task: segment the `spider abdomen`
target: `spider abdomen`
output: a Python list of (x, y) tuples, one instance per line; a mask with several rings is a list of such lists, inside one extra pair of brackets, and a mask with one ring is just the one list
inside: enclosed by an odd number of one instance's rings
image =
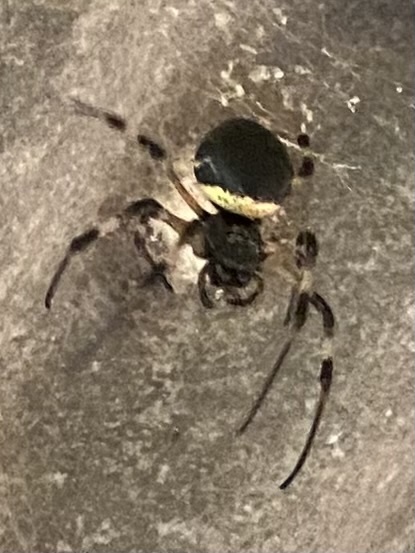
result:
[(253, 218), (259, 218), (271, 214), (291, 191), (291, 183), (294, 174), (291, 162), (285, 147), (278, 138), (267, 129), (253, 120), (242, 118), (229, 119), (211, 130), (203, 139), (195, 154), (195, 175), (209, 199), (214, 203), (225, 209)]

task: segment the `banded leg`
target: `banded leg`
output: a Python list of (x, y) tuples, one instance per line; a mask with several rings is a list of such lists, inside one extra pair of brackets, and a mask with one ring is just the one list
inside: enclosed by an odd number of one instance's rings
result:
[(93, 243), (100, 238), (116, 231), (121, 227), (127, 228), (130, 223), (134, 220), (141, 224), (146, 224), (151, 219), (160, 219), (168, 224), (181, 235), (186, 232), (189, 223), (183, 220), (166, 210), (160, 203), (153, 199), (149, 198), (136, 201), (130, 204), (118, 215), (101, 224), (98, 225), (75, 237), (70, 243), (65, 256), (59, 264), (52, 278), (45, 297), (45, 308), (50, 309), (56, 292), (62, 276), (74, 256), (84, 251)]
[(290, 335), (284, 344), (276, 361), (265, 381), (261, 390), (261, 391), (253, 404), (247, 416), (237, 431), (238, 436), (239, 435), (243, 434), (251, 423), (262, 405), (273, 383), (278, 372), (291, 348), (294, 338), (304, 325), (306, 321), (309, 304), (307, 294), (301, 294), (300, 298), (296, 305), (296, 309), (294, 315), (292, 329)]
[(332, 348), (331, 344), (334, 331), (335, 321), (333, 313), (330, 307), (324, 299), (315, 292), (310, 295), (309, 301), (322, 317), (325, 340), (324, 356), (321, 364), (319, 380), (320, 382), (320, 393), (318, 402), (311, 427), (302, 451), (295, 466), (290, 474), (279, 487), (283, 490), (289, 486), (303, 466), (311, 449), (316, 434), (328, 399), (332, 381), (333, 365)]
[(310, 450), (321, 419), (330, 389), (333, 367), (331, 344), (335, 323), (334, 316), (330, 307), (320, 295), (312, 291), (312, 277), (311, 270), (314, 266), (318, 251), (317, 241), (314, 235), (307, 230), (298, 235), (296, 249), (296, 263), (302, 274), (300, 281), (292, 290), (289, 305), (285, 319), (284, 324), (290, 326), (290, 334), (283, 347), (276, 361), (248, 415), (238, 430), (238, 434), (242, 434), (252, 421), (264, 401), (283, 362), (290, 350), (295, 338), (306, 322), (310, 304), (321, 315), (325, 340), (325, 352), (320, 371), (320, 378), (321, 392), (314, 419), (303, 450), (293, 470), (287, 479), (279, 487), (284, 490), (293, 480), (304, 464)]
[[(146, 150), (154, 160), (163, 162), (168, 177), (182, 198), (199, 217), (204, 217), (206, 213), (196, 200), (184, 186), (180, 179), (174, 170), (172, 162), (164, 148), (156, 142), (142, 134), (137, 134), (137, 143)], [(111, 128), (125, 133), (127, 130), (127, 124), (124, 118), (118, 115), (113, 112), (89, 105), (75, 98), (71, 98), (75, 109), (78, 113), (101, 120)]]
[(312, 275), (311, 271), (314, 266), (318, 251), (317, 241), (314, 235), (307, 231), (303, 231), (298, 235), (296, 245), (296, 263), (301, 275), (300, 281), (292, 289), (288, 309), (285, 317), (284, 324), (290, 327), (290, 333), (270, 373), (267, 378), (259, 395), (244, 421), (237, 431), (238, 434), (242, 434), (248, 427), (259, 410), (269, 391), (274, 381), (277, 374), (290, 350), (295, 337), (305, 324), (307, 318), (309, 307), (309, 292), (312, 282)]
[(308, 135), (302, 132), (297, 138), (297, 143), (305, 152), (302, 162), (302, 164), (299, 169), (297, 173), (298, 177), (302, 178), (311, 176), (314, 172), (314, 163), (312, 158), (310, 154), (310, 139)]

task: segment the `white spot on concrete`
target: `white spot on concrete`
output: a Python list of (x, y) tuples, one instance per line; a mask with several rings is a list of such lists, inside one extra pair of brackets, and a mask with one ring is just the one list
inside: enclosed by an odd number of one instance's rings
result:
[(333, 449), (331, 450), (331, 454), (333, 458), (336, 458), (341, 459), (345, 457), (345, 452), (341, 449), (337, 443), (335, 443)]
[(300, 107), (301, 109), (301, 111), (305, 117), (307, 122), (310, 123), (313, 121), (313, 114), (312, 110), (309, 109), (305, 103), (301, 103)]
[(62, 540), (60, 540), (57, 542), (56, 549), (57, 553), (69, 553), (73, 551), (69, 544)]
[(272, 71), (273, 78), (276, 80), (279, 80), (283, 78), (284, 76), (284, 72), (278, 67), (274, 67)]
[(157, 482), (160, 484), (164, 484), (166, 480), (167, 475), (170, 470), (170, 469), (169, 465), (165, 464), (162, 464), (160, 468), (159, 473), (157, 477)]
[(264, 65), (259, 65), (249, 73), (249, 79), (256, 83), (269, 80), (271, 77), (271, 73), (269, 67), (268, 67)]
[(303, 122), (302, 121), (300, 128), (301, 132), (305, 134), (306, 132), (307, 134), (307, 131), (306, 124)]
[(394, 468), (383, 480), (378, 483), (377, 487), (377, 491), (380, 491), (396, 477), (398, 473), (398, 469), (396, 468)]
[(255, 34), (257, 39), (262, 39), (265, 35), (265, 30), (263, 26), (261, 25), (259, 25), (256, 30)]
[(249, 77), (252, 81), (256, 83), (270, 80), (271, 78), (275, 80), (279, 80), (284, 77), (284, 73), (279, 67), (273, 66), (259, 65), (249, 73)]
[(231, 79), (231, 75), (233, 71), (234, 64), (232, 60), (228, 62), (228, 66), (227, 70), (222, 70), (220, 73), (222, 80), (229, 82)]
[(220, 13), (215, 13), (214, 20), (215, 18), (215, 24), (217, 28), (224, 29), (227, 27), (231, 19), (231, 17), (228, 13), (222, 12), (218, 12)]
[(98, 372), (99, 371), (101, 367), (101, 363), (95, 360), (95, 361), (92, 362), (91, 368), (91, 372), (94, 373)]
[(391, 408), (389, 408), (385, 411), (384, 415), (386, 418), (390, 418), (393, 414), (393, 412)]
[(78, 515), (76, 519), (76, 535), (78, 536), (82, 534), (84, 529), (84, 515)]
[(352, 113), (355, 113), (356, 111), (356, 107), (360, 102), (361, 101), (359, 97), (358, 96), (354, 96), (351, 98), (346, 102), (349, 109)]
[(157, 523), (156, 528), (160, 537), (164, 537), (169, 535), (173, 533), (178, 533), (184, 538), (189, 539), (192, 537), (194, 530), (193, 528), (189, 529), (186, 525), (186, 523), (181, 521), (178, 517), (175, 517), (166, 522), (161, 522)]
[(121, 426), (121, 421), (115, 421), (113, 422), (104, 422), (104, 425), (102, 425), (106, 428), (113, 429), (117, 428)]
[(299, 65), (295, 65), (294, 68), (295, 73), (299, 75), (302, 75), (311, 74), (311, 71), (307, 68), (303, 66)]
[(290, 87), (282, 87), (281, 90), (282, 99), (284, 107), (288, 110), (294, 110), (294, 105)]
[(337, 443), (339, 439), (342, 434), (342, 431), (338, 431), (340, 432), (330, 434), (326, 440), (325, 443), (327, 445), (333, 445)]
[(172, 6), (167, 6), (166, 5), (165, 10), (169, 13), (175, 18), (176, 18), (179, 16), (180, 12), (178, 9)]
[(102, 545), (108, 545), (115, 539), (119, 538), (121, 534), (114, 528), (110, 519), (104, 519), (101, 524), (97, 531), (90, 535), (85, 537), (82, 541), (82, 547), (88, 550), (93, 549), (93, 544)]
[(284, 14), (280, 8), (275, 8), (272, 10), (276, 17), (279, 24), (286, 26), (288, 19), (288, 17)]
[(315, 409), (316, 403), (316, 398), (307, 398), (305, 401), (305, 406), (306, 410), (309, 414), (311, 412)]
[(234, 65), (233, 61), (229, 61), (227, 70), (222, 70), (220, 73), (221, 79), (228, 85), (229, 89), (225, 91), (220, 91), (220, 96), (219, 100), (222, 105), (226, 107), (229, 103), (229, 101), (235, 98), (241, 98), (245, 95), (245, 91), (242, 85), (238, 83), (233, 79), (231, 77)]
[(257, 54), (257, 50), (249, 45), (245, 44), (241, 44), (239, 45), (241, 50), (248, 52), (255, 55)]
[(219, 100), (221, 104), (223, 107), (227, 107), (229, 106), (229, 102), (225, 95), (222, 93), (221, 92)]
[(12, 63), (18, 66), (19, 67), (23, 66), (25, 62), (24, 60), (13, 55), (10, 54), (3, 57), (3, 61), (7, 64), (8, 63)]
[(47, 480), (52, 483), (55, 484), (61, 490), (64, 485), (66, 479), (67, 479), (68, 475), (67, 473), (55, 472), (56, 473), (51, 473), (46, 476)]
[(396, 92), (400, 94), (402, 93), (403, 89), (403, 87), (399, 85), (397, 86), (396, 87)]
[(241, 84), (236, 84), (235, 87), (235, 96), (238, 98), (240, 98), (244, 96), (245, 95), (245, 91)]
[(405, 419), (402, 417), (398, 417), (396, 420), (397, 425), (400, 427), (404, 427), (406, 423), (405, 424)]
[(108, 531), (111, 527), (111, 521), (109, 519), (105, 519), (101, 524), (101, 527), (100, 527), (102, 531)]
[(324, 46), (322, 49), (321, 47), (321, 52), (325, 55), (330, 58), (334, 58), (334, 56), (329, 52), (328, 51)]

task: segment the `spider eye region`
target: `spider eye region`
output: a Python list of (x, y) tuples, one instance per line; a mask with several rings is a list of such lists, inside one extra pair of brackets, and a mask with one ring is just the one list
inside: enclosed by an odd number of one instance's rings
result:
[(215, 204), (224, 209), (253, 219), (265, 217), (274, 213), (291, 190), (291, 184), (294, 174), (291, 162), (285, 147), (277, 137), (257, 122), (242, 117), (225, 121), (206, 134), (196, 151), (194, 172), (197, 180), (207, 197)]

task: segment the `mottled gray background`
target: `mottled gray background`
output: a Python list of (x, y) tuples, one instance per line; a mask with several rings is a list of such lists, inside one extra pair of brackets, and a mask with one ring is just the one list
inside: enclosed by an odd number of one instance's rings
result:
[[(160, 552), (414, 552), (414, 253), (413, 249), (414, 111), (413, 9), (409, 0), (293, 0), (140, 0), (5, 0), (1, 1), (0, 268), (1, 331), (0, 372), (0, 548), (2, 552)], [(152, 135), (181, 157), (213, 123), (233, 115), (251, 115), (294, 138), (301, 128), (310, 133), (316, 157), (316, 176), (296, 193), (303, 201), (297, 224), (308, 223), (318, 234), (321, 246), (315, 285), (332, 303), (338, 322), (335, 377), (330, 402), (309, 462), (291, 488), (282, 493), (277, 487), (292, 467), (305, 439), (318, 389), (320, 326), (313, 316), (252, 428), (239, 440), (234, 433), (277, 354), (289, 288), (271, 274), (264, 294), (252, 307), (207, 312), (200, 306), (194, 284), (187, 279), (180, 294), (170, 295), (162, 287), (140, 288), (146, 268), (123, 233), (103, 240), (72, 264), (62, 283), (52, 313), (44, 311), (43, 298), (50, 277), (71, 237), (135, 198), (155, 194), (179, 214), (184, 209), (161, 170), (129, 142), (97, 121), (74, 114), (67, 99), (72, 95), (126, 116), (132, 137), (138, 130)]]

